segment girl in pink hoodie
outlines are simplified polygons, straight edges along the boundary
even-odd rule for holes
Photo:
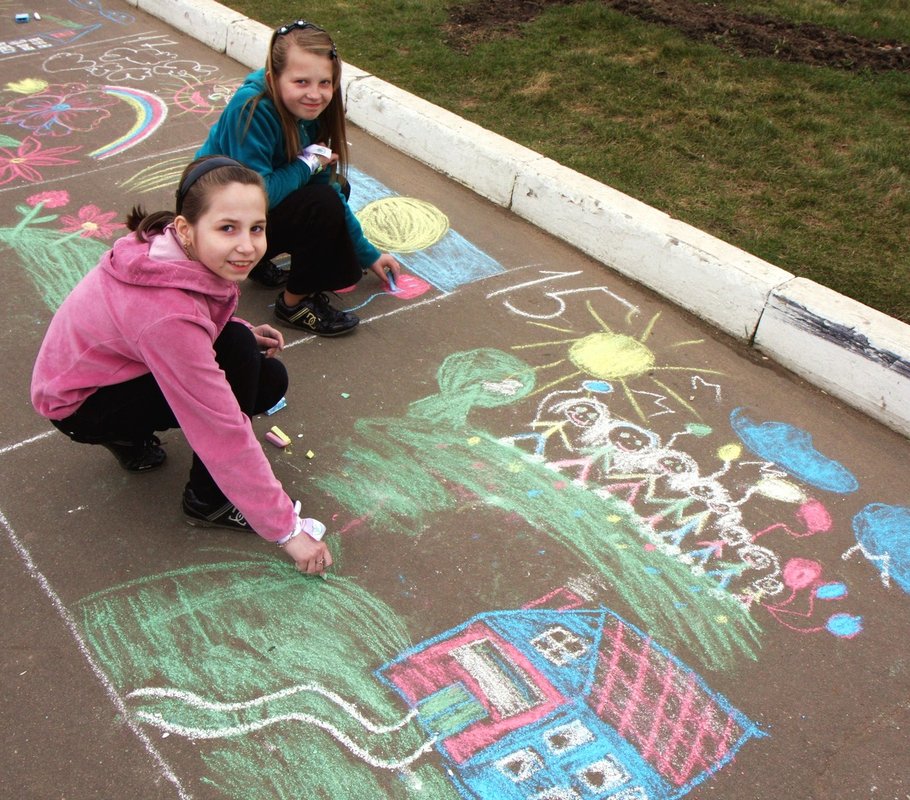
[[[217,156],[198,159],[185,169],[177,193],[176,213],[160,212],[149,215],[134,207],[127,221],[132,233],[120,239],[63,302],[50,323],[33,370],[31,393],[34,408],[74,441],[106,446],[126,470],[140,472],[160,467],[166,456],[154,432],[181,427],[195,455],[183,496],[183,513],[190,524],[252,531],[284,547],[302,571],[321,574],[333,561],[321,537],[325,529],[319,521],[303,518],[274,475],[249,419],[275,405],[289,385],[285,366],[273,356],[284,346],[281,333],[268,325],[253,326],[233,316],[239,300],[238,285],[265,254],[266,194],[261,176],[230,158]]]

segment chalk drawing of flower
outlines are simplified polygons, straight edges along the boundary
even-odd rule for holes
[[[117,212],[102,212],[100,208],[92,204],[80,207],[76,217],[69,215],[61,217],[61,230],[71,233],[78,233],[83,238],[109,238],[117,229],[125,227],[124,223],[111,222],[117,216]]]
[[[91,131],[111,115],[105,108],[116,103],[116,99],[100,90],[87,88],[84,83],[47,86],[44,92],[15,99],[6,105],[0,114],[0,123],[13,124],[31,131],[37,136],[58,136],[69,135],[72,131],[84,132]]]
[[[65,205],[70,200],[68,192],[61,190],[50,190],[28,196],[25,204],[15,205],[15,210],[22,215],[18,223],[8,227],[0,226],[0,250],[5,258],[12,257],[18,260],[24,270],[28,273],[44,302],[51,311],[55,311],[79,280],[96,264],[109,246],[98,238],[109,236],[117,228],[125,226],[111,222],[114,212],[102,212],[93,205],[83,206],[76,215],[64,218],[61,222],[69,223],[63,230],[45,226],[59,219],[57,213],[46,213],[48,209]]]
[[[0,186],[20,178],[28,182],[35,183],[43,180],[42,175],[34,167],[53,166],[60,166],[78,163],[75,160],[60,157],[78,150],[80,146],[49,148],[43,148],[42,144],[30,136],[24,139],[15,152],[5,147],[0,147]]]
[[[40,205],[45,208],[58,208],[66,205],[69,201],[69,193],[65,190],[54,190],[50,191],[42,192],[30,196],[26,199],[26,203],[32,207],[36,207]]]

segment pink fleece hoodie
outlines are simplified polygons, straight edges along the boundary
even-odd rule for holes
[[[240,292],[236,284],[222,279],[199,262],[187,260],[171,227],[144,243],[133,234],[120,238],[74,289],[52,318],[37,358],[32,377],[31,400],[39,414],[58,421],[72,414],[99,387],[125,382],[151,371],[194,452],[201,458],[219,487],[261,537],[274,542],[294,530],[296,518],[292,502],[275,476],[247,417],[243,414],[215,358],[213,343],[236,309]]]

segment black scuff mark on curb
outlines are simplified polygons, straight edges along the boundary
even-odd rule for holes
[[[808,310],[805,306],[778,295],[774,300],[782,305],[781,312],[791,320],[794,326],[827,341],[843,349],[861,356],[868,360],[894,371],[903,377],[910,378],[910,360],[900,355],[877,347],[870,342],[867,336],[859,332],[853,327],[826,319]]]
[[[764,305],[763,305],[753,326],[750,333],[748,329],[744,330],[745,337],[747,340],[750,348],[756,348],[756,340],[761,324],[763,318],[767,310],[767,299]]]

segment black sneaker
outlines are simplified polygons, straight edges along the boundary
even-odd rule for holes
[[[248,277],[257,283],[266,287],[273,288],[282,286],[287,283],[289,275],[289,270],[283,269],[278,267],[268,258],[263,258],[250,272]]]
[[[278,295],[275,305],[275,314],[278,319],[293,327],[319,335],[329,337],[341,335],[350,332],[359,324],[359,318],[354,314],[338,310],[331,306],[325,293],[318,293],[304,299],[293,307],[286,306],[283,292]]]
[[[228,502],[217,504],[207,504],[199,500],[191,488],[187,487],[184,492],[182,503],[183,510],[186,521],[191,525],[199,527],[215,527],[238,531],[253,532],[253,530],[243,515],[232,503]]]
[[[136,441],[117,441],[100,443],[115,456],[123,469],[132,472],[146,472],[160,467],[166,459],[166,453],[160,446],[160,441],[157,436],[152,435],[147,439]]]

